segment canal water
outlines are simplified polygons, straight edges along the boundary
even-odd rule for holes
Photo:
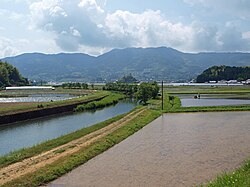
[[[0,127],[0,156],[10,153],[12,151],[27,147],[33,146],[42,142],[53,139],[58,137],[92,125],[108,119],[121,114],[128,112],[134,108],[137,104],[127,101],[123,101],[113,106],[107,107],[103,109],[95,111],[90,112],[74,113],[67,113],[59,115],[38,119],[24,122],[20,122],[13,125]]]
[[[185,107],[207,106],[217,106],[236,105],[250,105],[250,98],[249,94],[241,94],[243,95],[235,94],[202,94],[200,95],[200,99],[194,99],[194,94],[180,94],[176,95],[181,99],[182,106]]]

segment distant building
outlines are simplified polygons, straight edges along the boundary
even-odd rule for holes
[[[55,88],[51,86],[22,86],[18,87],[6,87],[6,90],[54,90]]]
[[[209,81],[209,83],[217,83],[217,81]]]
[[[250,79],[247,79],[245,82],[245,84],[250,85]]]
[[[230,84],[231,83],[237,83],[239,81],[235,80],[230,80],[226,82]]]

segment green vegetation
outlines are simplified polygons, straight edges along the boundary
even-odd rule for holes
[[[89,102],[103,98],[109,95],[110,93],[111,92],[103,91],[99,91],[92,94],[90,94],[86,96],[82,96],[80,97],[62,101],[47,102],[39,103],[40,107],[42,104],[43,108],[39,107],[38,109],[38,104],[36,103],[32,103],[25,105],[10,106],[8,107],[0,108],[0,116],[6,115],[8,114],[12,114],[20,112],[28,111],[39,110],[46,108],[51,108],[61,106],[65,106],[67,105],[80,103],[87,102],[85,103]]]
[[[70,171],[76,167],[86,162],[90,159],[110,148],[115,145],[142,128],[161,114],[159,111],[152,110],[146,109],[144,112],[134,119],[130,121],[124,126],[120,128],[112,133],[102,138],[96,142],[83,149],[76,153],[72,155],[67,156],[58,160],[51,164],[46,166],[39,170],[12,181],[3,185],[3,187],[18,186],[37,186],[45,184],[57,178]]]
[[[169,94],[198,94],[196,93],[205,94],[241,94],[250,93],[250,86],[244,85],[246,86],[164,86],[164,91],[165,91]]]
[[[108,83],[102,88],[105,90],[109,90],[122,92],[128,95],[130,95],[134,96],[140,101],[144,104],[146,104],[149,99],[156,99],[157,96],[159,91],[159,87],[157,83],[157,82],[146,83],[142,83],[138,86],[137,84],[129,84],[117,82],[118,83]]]
[[[28,80],[27,79],[22,77],[17,69],[17,68],[14,67],[6,62],[1,62],[0,60],[0,88],[3,87],[10,86],[12,85],[21,86],[29,84]]]
[[[45,142],[29,148],[25,148],[11,153],[7,155],[3,156],[0,157],[0,168],[1,168],[8,165],[25,159],[39,154],[43,152],[47,151],[59,146],[67,143],[73,140],[77,139],[102,128],[120,119],[126,115],[124,114],[125,115],[120,115],[97,124],[74,132],[60,137],[55,139],[51,140]]]
[[[224,111],[250,111],[250,106],[248,105],[243,106],[245,105],[241,106],[214,106],[204,107],[206,106],[202,107],[180,107],[173,110],[166,111],[169,112],[175,113],[192,112],[207,112]]]
[[[116,93],[111,93],[111,94],[104,98],[99,101],[96,101],[90,102],[86,104],[78,105],[75,109],[74,111],[78,112],[88,110],[101,108],[112,105],[117,104],[119,100],[124,99],[125,97],[125,95]]]
[[[137,92],[137,88],[138,88],[137,84],[130,84],[118,82],[116,83],[107,83],[104,87],[103,85],[103,90],[116,91],[121,92],[127,95],[133,95]]]
[[[218,178],[214,181],[211,181],[211,182],[205,185],[201,185],[201,186],[214,187],[220,187],[224,186],[229,187],[245,187],[250,186],[250,160],[248,160],[242,167],[233,172],[224,174],[222,176],[216,177]]]
[[[133,74],[131,74],[123,76],[120,80],[119,78],[119,82],[124,83],[134,83],[138,82],[137,79],[136,79],[131,75]]]
[[[198,83],[202,83],[210,81],[230,80],[236,80],[241,81],[245,80],[250,79],[250,66],[244,67],[233,67],[222,65],[224,66],[214,66],[206,70],[201,74],[197,76],[197,81]]]
[[[149,99],[156,99],[156,98],[158,95],[159,90],[159,86],[158,86],[157,82],[153,82],[151,83],[141,83],[138,87],[138,91],[135,93],[137,100],[142,101],[143,104],[146,104]]]
[[[88,84],[84,83],[80,83],[78,82],[76,83],[64,83],[62,84],[62,88],[67,89],[88,89]]]

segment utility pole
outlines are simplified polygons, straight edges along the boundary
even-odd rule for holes
[[[164,107],[163,108],[164,104],[163,102],[164,102],[163,87],[163,80],[162,83],[162,111]]]

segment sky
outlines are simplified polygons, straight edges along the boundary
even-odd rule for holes
[[[135,0],[0,0],[0,58],[31,52],[53,53],[68,52],[76,52],[85,53],[96,56],[106,52],[115,48],[140,47],[160,47],[162,46],[171,47],[184,52],[250,52],[250,0]]]

